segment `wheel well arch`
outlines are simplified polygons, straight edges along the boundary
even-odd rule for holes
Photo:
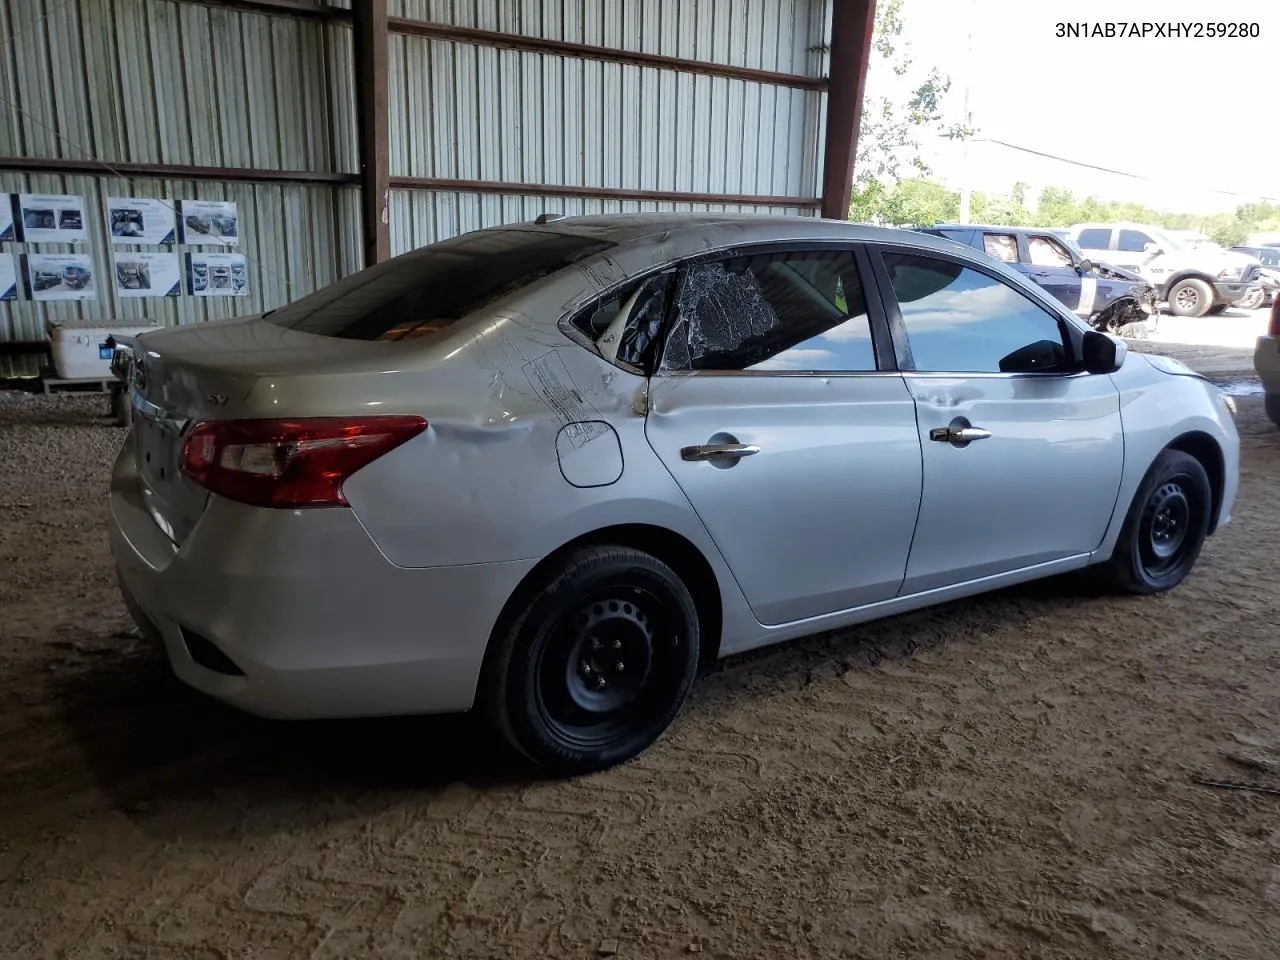
[[[495,640],[549,576],[569,555],[586,547],[607,545],[628,547],[648,553],[672,568],[690,591],[698,613],[700,642],[699,665],[704,668],[714,662],[719,654],[723,624],[723,611],[719,582],[711,565],[698,547],[682,535],[664,527],[640,523],[611,525],[583,534],[567,542],[541,559],[523,578],[504,605],[491,632],[485,654],[485,670],[496,645]]]
[[[1209,285],[1212,291],[1215,280],[1204,273],[1193,270],[1185,270],[1175,274],[1165,281],[1160,292],[1161,299],[1167,300],[1169,294],[1175,285],[1189,279],[1199,280]]]
[[[1190,431],[1181,435],[1168,444],[1166,448],[1183,452],[1195,458],[1205,470],[1209,478],[1212,495],[1212,508],[1209,530],[1210,535],[1216,530],[1225,487],[1225,464],[1223,454],[1219,445],[1213,437],[1202,431]]]

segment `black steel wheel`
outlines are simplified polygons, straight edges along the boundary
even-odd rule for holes
[[[697,609],[687,588],[668,566],[647,553],[624,547],[591,547],[569,557],[522,606],[499,637],[484,682],[489,714],[506,740],[536,764],[564,773],[586,773],[630,760],[658,739],[678,714],[695,678],[699,649]]]
[[[1111,559],[1105,568],[1113,585],[1125,592],[1143,594],[1162,592],[1180,584],[1194,567],[1209,529],[1212,509],[1212,490],[1206,470],[1197,459],[1182,451],[1165,450],[1156,459],[1134,498]]]

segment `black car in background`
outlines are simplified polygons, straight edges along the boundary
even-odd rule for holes
[[[964,224],[937,224],[919,231],[955,241],[984,252],[1022,273],[1096,328],[1113,333],[1130,324],[1141,322],[1157,315],[1157,302],[1155,289],[1134,272],[1090,261],[1062,234],[1050,228],[1041,228]]]

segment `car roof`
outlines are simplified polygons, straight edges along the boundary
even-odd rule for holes
[[[939,250],[953,250],[952,246],[946,241],[913,231],[806,216],[720,213],[643,213],[635,214],[571,216],[538,224],[534,222],[511,224],[493,229],[527,229],[574,235],[622,245],[630,245],[649,240],[656,244],[676,237],[700,234],[715,243],[759,243],[829,239],[871,242],[900,243],[904,241]]]

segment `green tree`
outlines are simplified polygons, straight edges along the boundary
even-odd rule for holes
[[[955,137],[967,136],[969,132],[958,125],[945,123],[941,106],[951,84],[951,80],[934,68],[910,78],[911,88],[904,104],[887,96],[869,97],[864,103],[855,162],[855,179],[850,211],[852,220],[884,221],[882,206],[893,196],[909,208],[921,198],[896,196],[896,188],[886,187],[886,181],[898,181],[904,164],[917,175],[927,175],[930,170],[920,154],[920,137],[928,131]],[[902,0],[885,0],[877,6],[872,45],[882,65],[889,67],[895,77],[910,77],[915,69],[907,43],[903,38]],[[894,215],[906,215],[903,209]]]

